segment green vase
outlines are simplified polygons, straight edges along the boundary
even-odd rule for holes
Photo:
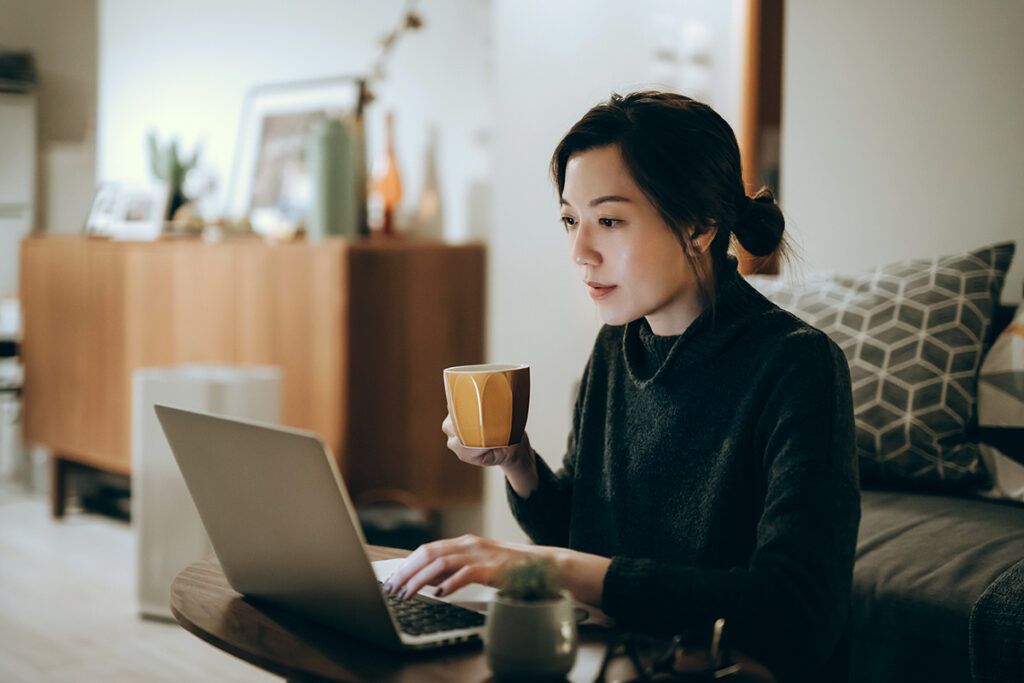
[[[354,163],[355,152],[352,133],[349,126],[340,119],[328,118],[316,125],[309,136],[307,156],[312,190],[307,218],[307,238],[311,241],[318,241],[327,236],[353,237],[357,235],[358,206],[356,200],[356,184],[358,180]]]

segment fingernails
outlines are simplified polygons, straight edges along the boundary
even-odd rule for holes
[[[435,597],[441,597],[443,596],[445,592],[443,586],[439,586],[436,590],[434,594]]]
[[[390,595],[393,591],[393,587],[389,579],[383,584],[383,588],[386,593]]]

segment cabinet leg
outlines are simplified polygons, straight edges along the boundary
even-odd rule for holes
[[[57,454],[51,455],[50,482],[50,492],[51,514],[56,519],[63,518],[65,511],[66,490],[65,483],[68,463]]]

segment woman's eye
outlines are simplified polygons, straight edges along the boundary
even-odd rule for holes
[[[618,219],[606,218],[599,218],[599,224],[605,227],[609,228],[614,227],[617,223],[622,222]]]
[[[562,216],[561,220],[566,229],[576,226],[576,219],[571,216]]]

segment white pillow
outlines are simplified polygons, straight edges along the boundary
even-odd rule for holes
[[[981,452],[984,463],[993,480],[993,488],[984,495],[1012,499],[1024,502],[1024,302],[1017,309],[1013,319],[995,342],[985,358],[979,375],[978,396],[978,421],[982,440]]]

